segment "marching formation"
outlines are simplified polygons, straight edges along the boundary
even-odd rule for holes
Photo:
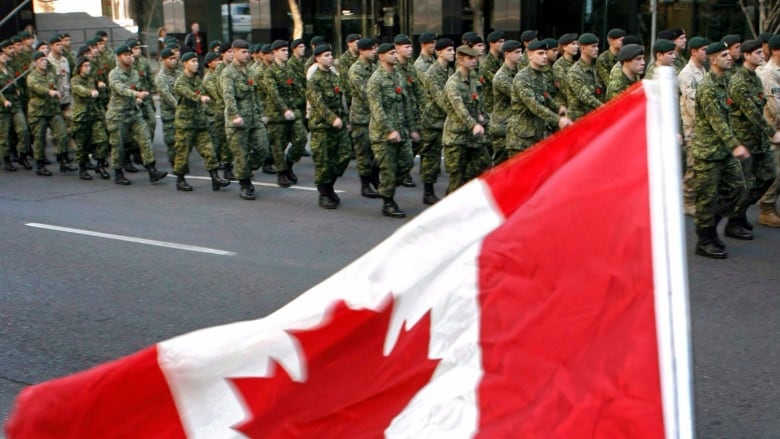
[[[762,34],[760,39],[743,41],[735,34],[714,43],[698,36],[689,40],[681,28],[660,31],[648,61],[641,39],[620,29],[610,29],[603,54],[595,34],[563,34],[557,39],[540,37],[538,31],[526,30],[518,41],[505,39],[503,31],[492,31],[485,40],[474,32],[465,33],[460,42],[423,32],[416,60],[411,37],[401,34],[386,43],[352,34],[346,38],[346,50],[337,61],[330,44],[321,36],[310,40],[311,56],[306,60],[307,45],[300,39],[252,45],[242,40],[206,44],[197,38],[197,50],[170,37],[161,42],[158,73],[154,74],[137,38],[111,50],[103,30],[73,54],[68,34],[56,35],[33,48],[33,36],[23,32],[0,43],[0,149],[6,171],[17,171],[14,162],[43,176],[52,176],[45,151],[47,131],[51,132],[60,172],[79,172],[80,179],[91,180],[90,170],[121,185],[132,184],[124,172],[137,172],[136,164],[145,166],[153,183],[168,175],[159,169],[151,146],[156,124],[154,95],[158,95],[164,142],[178,191],[193,191],[187,180],[189,155],[194,147],[202,157],[216,191],[237,180],[242,200],[256,199],[251,177],[255,170],[276,174],[280,188],[298,184],[294,168],[305,154],[309,136],[320,208],[336,209],[340,202],[334,186],[355,158],[363,197],[382,199],[382,215],[398,218],[406,216],[394,199],[396,186],[416,186],[411,176],[415,156],[419,155],[424,204],[431,205],[440,200],[434,188],[441,173],[441,157],[450,180],[445,194],[593,111],[643,78],[652,78],[657,66],[673,66],[679,77],[686,213],[693,215],[698,232],[697,254],[715,258],[726,258],[725,246],[715,230],[720,219],[727,219],[725,235],[737,239],[753,239],[745,212],[752,203],[760,204],[759,224],[780,228],[777,201],[776,144],[780,143],[780,37]],[[75,167],[69,151],[75,151]]]

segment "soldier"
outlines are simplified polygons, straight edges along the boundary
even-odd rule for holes
[[[257,116],[267,127],[268,119],[264,112],[265,108],[266,95],[265,88],[262,84],[265,71],[274,64],[274,56],[271,44],[256,44],[257,56],[256,63],[249,67],[249,72],[250,76],[257,85],[256,89],[258,96],[259,112]],[[272,149],[270,149],[270,154],[267,155],[262,167],[263,173],[274,175],[278,173],[274,164],[275,160],[275,156]],[[282,149],[286,149],[286,144]],[[250,45],[250,54],[252,49]],[[293,174],[296,179],[298,177]]]
[[[493,80],[496,73],[501,67],[503,63],[503,56],[501,48],[505,40],[503,31],[493,31],[488,35],[487,39],[489,46],[489,51],[480,64],[480,72],[484,78],[484,83],[482,86],[482,102],[484,111],[488,114],[491,114],[493,110]]]
[[[288,61],[288,65],[296,76],[295,79],[300,83],[305,84],[306,77],[304,67],[306,61],[304,58],[306,46],[302,39],[296,39],[291,42],[290,49],[291,55]],[[305,89],[304,91],[304,97],[305,95]]]
[[[341,201],[334,191],[335,180],[341,177],[349,164],[351,147],[341,87],[342,82],[338,74],[331,71],[334,62],[330,45],[320,45],[314,51],[315,63],[318,67],[307,84],[307,97],[311,107],[310,126],[312,132],[311,145],[315,171],[314,179],[319,193],[319,207],[326,209],[336,209]]]
[[[735,66],[739,66],[742,62],[741,45],[742,40],[740,35],[734,34],[728,34],[721,38],[721,42],[726,44]],[[730,75],[734,70],[732,69],[727,72],[727,75]]]
[[[694,218],[698,239],[696,246],[696,254],[717,259],[725,259],[727,255],[724,243],[719,239],[716,228],[721,218],[732,214],[745,191],[745,181],[739,160],[747,159],[750,155],[748,149],[736,138],[729,123],[729,114],[732,101],[727,92],[728,80],[726,73],[733,65],[727,44],[720,42],[709,45],[706,51],[710,64],[710,70],[697,88],[695,110],[697,117],[691,150],[694,158],[694,187],[696,206]]]
[[[555,62],[552,69],[553,75],[553,85],[555,90],[555,94],[561,96],[560,101],[568,107],[569,103],[573,99],[569,90],[567,77],[568,72],[575,62],[575,58],[579,52],[579,44],[577,40],[578,36],[576,33],[568,33],[561,36],[558,42],[561,56]]]
[[[293,166],[300,160],[307,141],[306,129],[302,121],[303,115],[299,109],[305,107],[305,101],[301,101],[301,95],[298,89],[306,86],[297,82],[291,69],[286,64],[289,56],[288,41],[276,40],[271,46],[274,57],[274,63],[265,69],[261,80],[265,98],[265,112],[268,122],[268,140],[270,144],[277,175],[277,184],[281,187],[287,188],[299,181],[293,170]],[[285,152],[289,143],[290,149]]]
[[[355,152],[357,172],[361,182],[361,195],[368,198],[377,198],[379,194],[370,186],[378,187],[378,169],[374,161],[368,127],[370,118],[370,112],[368,104],[367,85],[369,79],[375,68],[374,62],[376,57],[377,44],[373,38],[364,38],[358,41],[359,58],[349,70],[348,75],[352,98],[351,110],[349,114],[349,119],[352,130],[351,135],[353,148]]]
[[[680,112],[682,123],[682,130],[685,155],[685,173],[683,177],[683,193],[685,214],[693,216],[695,207],[692,184],[693,176],[693,158],[690,150],[696,118],[695,111],[695,99],[697,86],[703,79],[706,73],[705,63],[707,60],[706,49],[709,43],[707,39],[698,36],[692,38],[688,45],[690,49],[690,58],[688,62],[678,75],[678,83],[680,90]]]
[[[204,89],[206,93],[210,98],[205,110],[206,116],[208,122],[215,158],[224,169],[223,178],[229,181],[233,179],[232,168],[232,164],[223,160],[224,150],[228,149],[225,133],[224,112],[224,101],[221,94],[220,73],[221,72],[222,60],[217,52],[209,52],[204,58],[204,77],[202,83]]]
[[[684,54],[687,44],[687,37],[684,30],[680,28],[670,28],[659,32],[657,39],[664,39],[673,42],[675,46],[675,56],[673,64],[676,73],[679,74],[686,64],[688,60],[685,58]]]
[[[494,101],[489,132],[492,140],[493,152],[493,161],[496,166],[505,161],[508,157],[506,149],[506,139],[508,124],[512,108],[512,83],[519,70],[519,62],[523,56],[523,46],[520,42],[513,40],[507,40],[502,46],[502,51],[504,55],[504,60],[503,64],[496,74],[493,80],[493,87]]]
[[[14,78],[13,73],[9,71],[7,65],[8,57],[4,51],[0,51],[0,84],[4,84],[9,86],[0,95],[0,156],[2,156],[4,164],[4,170],[14,173],[17,169],[11,160],[9,148],[9,139],[11,131],[13,116],[12,110],[13,104],[12,100],[6,98],[5,94],[11,95],[16,93],[16,89],[12,84]],[[4,46],[10,42],[6,40],[0,43],[0,46]]]
[[[321,36],[314,36],[310,41],[310,46],[313,51],[318,45],[327,43],[325,37]],[[304,72],[306,72],[308,78],[308,72],[310,68],[314,63],[314,55],[311,55],[304,64]]]
[[[373,151],[380,173],[378,192],[383,200],[382,214],[394,218],[403,218],[407,215],[398,206],[394,199],[395,187],[401,183],[413,165],[413,158],[410,140],[420,141],[419,134],[408,129],[413,126],[413,114],[406,79],[393,69],[397,61],[396,49],[392,44],[384,43],[378,47],[379,65],[368,81],[367,94],[370,112],[369,135]]]
[[[431,65],[436,62],[436,56],[434,52],[436,40],[436,34],[432,32],[425,32],[420,35],[419,41],[420,43],[420,53],[414,63],[414,66],[417,71],[419,77],[421,78]]]
[[[652,51],[653,55],[653,62],[647,69],[645,77],[648,79],[654,79],[655,69],[658,66],[673,66],[677,55],[675,48],[675,44],[669,40],[659,39],[653,45]]]
[[[249,44],[243,40],[237,40],[232,43],[233,53],[233,62],[224,68],[222,75],[222,91],[225,104],[225,120],[227,140],[234,157],[233,165],[235,175],[241,185],[240,198],[247,200],[255,200],[255,191],[250,179],[251,171],[260,167],[268,155],[268,143],[265,125],[259,117],[261,107],[255,88],[258,86],[250,76],[247,67],[249,60]]]
[[[0,95],[10,105],[3,103],[4,110],[10,115],[10,123],[13,128],[6,139],[8,142],[7,146],[12,156],[15,151],[18,156],[18,163],[28,170],[32,169],[32,165],[28,162],[28,157],[32,157],[32,152],[30,146],[30,135],[23,104],[21,87],[25,80],[19,78],[21,67],[15,63],[11,64],[9,54],[15,54],[15,39],[4,40],[0,45],[1,50],[8,61],[4,69],[0,70],[0,84],[5,84],[1,87],[8,87]],[[15,139],[10,135],[15,133]]]
[[[456,49],[456,72],[448,79],[444,89],[447,107],[447,116],[443,127],[442,140],[445,168],[450,175],[447,193],[451,193],[489,168],[491,163],[489,154],[481,137],[485,135],[486,116],[483,114],[477,86],[478,82],[471,73],[476,68],[479,52],[467,46],[461,46]]]
[[[358,51],[357,44],[361,37],[361,35],[353,33],[348,35],[346,39],[347,48],[338,59],[337,66],[338,74],[341,81],[342,81],[341,86],[342,93],[346,100],[347,109],[349,112],[349,107],[351,104],[351,93],[348,81],[348,72],[352,65],[357,59],[359,55]]]
[[[629,44],[622,47],[618,54],[617,59],[621,66],[621,69],[610,73],[610,78],[607,87],[607,99],[612,99],[627,89],[641,78],[645,68],[644,48],[637,44]]]
[[[564,114],[568,112],[566,98],[560,90],[555,84],[555,77],[553,71],[553,64],[557,61],[559,54],[559,49],[558,40],[551,38],[547,38],[543,40],[547,49],[547,55],[548,63],[542,67],[542,72],[543,72],[549,93],[553,102],[557,108],[561,108]]]
[[[174,173],[177,177],[176,189],[180,191],[192,191],[193,189],[185,179],[185,175],[189,173],[188,158],[194,146],[203,159],[212,181],[212,189],[216,191],[229,185],[230,181],[221,178],[218,173],[218,165],[211,142],[205,110],[205,106],[209,104],[210,98],[203,89],[201,80],[197,75],[200,67],[197,54],[193,52],[188,52],[182,56],[183,72],[174,83],[174,90],[178,99],[175,115],[175,143],[176,155]]]
[[[424,100],[425,98],[421,83],[417,74],[417,70],[413,66],[412,61],[413,49],[410,38],[404,34],[399,34],[394,37],[394,42],[397,54],[397,62],[395,69],[406,81],[407,97],[410,101],[411,108],[413,113],[413,120],[411,128],[412,132],[419,132],[419,117],[421,110],[425,104]],[[416,185],[409,173],[404,178],[401,185],[405,187],[415,187]],[[413,142],[413,155],[416,155],[419,148],[419,139]]]
[[[74,55],[72,48],[72,39],[68,33],[62,33],[60,36],[60,40],[62,44],[63,50],[63,54],[68,60],[71,73],[75,72],[75,68],[76,58]]]
[[[625,30],[617,28],[613,28],[608,32],[607,37],[608,46],[606,50],[598,56],[595,62],[595,68],[601,86],[605,89],[610,79],[610,71],[617,62],[617,56],[623,44],[623,39],[626,34]]]
[[[512,112],[509,118],[505,144],[509,158],[535,144],[551,134],[550,126],[557,126],[560,130],[573,123],[566,115],[564,108],[556,107],[549,93],[542,69],[547,63],[546,44],[542,41],[537,40],[528,45],[526,55],[529,65],[525,68],[520,70],[513,80],[511,91]]]
[[[89,159],[89,154],[93,154],[97,160],[96,171],[102,179],[109,179],[110,175],[106,169],[108,165],[106,160],[108,156],[108,136],[105,123],[105,115],[98,103],[99,93],[95,77],[91,73],[91,61],[85,57],[80,57],[76,64],[75,73],[71,79],[71,88],[73,97],[72,118],[72,136],[77,149],[76,154],[76,160],[79,165],[79,178],[83,180],[91,180],[92,176],[88,173],[87,166]]]
[[[437,41],[435,47],[436,61],[421,77],[426,95],[425,105],[422,115],[422,143],[420,151],[420,173],[424,187],[423,202],[426,206],[435,204],[439,199],[434,190],[434,185],[441,173],[442,133],[447,114],[447,106],[444,88],[448,79],[454,73],[450,66],[455,56],[454,42],[448,38],[442,38]]]
[[[134,62],[132,68],[138,72],[140,80],[139,89],[143,91],[148,91],[150,94],[148,98],[144,100],[141,106],[142,113],[150,133],[150,138],[153,139],[156,129],[156,111],[152,95],[157,94],[155,82],[149,62],[143,54],[140,42],[136,39],[128,40],[127,45],[131,50],[134,58]]]
[[[164,142],[166,146],[168,159],[171,166],[175,166],[175,131],[174,124],[177,101],[173,88],[175,82],[180,73],[177,68],[178,64],[178,58],[171,48],[166,48],[160,53],[161,64],[155,80],[155,84],[160,97],[160,116],[162,124]]]
[[[72,102],[70,87],[70,82],[71,74],[70,65],[67,58],[63,54],[63,47],[60,35],[56,34],[49,39],[51,50],[47,57],[48,64],[55,74],[55,86],[60,95],[60,108],[67,123],[70,118],[70,106]]]
[[[581,57],[571,68],[567,76],[568,87],[571,93],[568,103],[568,115],[572,120],[576,120],[602,105],[607,93],[599,83],[593,64],[598,55],[598,39],[593,33],[585,33],[579,37],[578,42],[580,49]]]
[[[528,66],[527,49],[529,44],[534,41],[538,39],[539,32],[536,30],[526,30],[521,33],[520,41],[523,45],[523,50],[525,55],[521,60],[518,67],[520,71],[521,70]]]
[[[780,34],[770,38],[768,45],[771,57],[760,74],[767,102],[764,108],[764,115],[769,124],[775,129],[780,129]],[[780,227],[780,216],[777,211],[777,200],[780,187],[780,175],[774,181],[758,203],[760,211],[758,223],[770,227]],[[780,148],[775,147],[774,152],[776,167],[780,167]]]

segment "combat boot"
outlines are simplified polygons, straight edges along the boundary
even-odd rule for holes
[[[389,217],[396,218],[405,218],[406,216],[405,212],[401,211],[399,207],[392,197],[383,197],[384,203],[382,210],[382,214]]]
[[[296,174],[294,173],[293,168],[294,163],[289,161],[287,163],[287,177],[289,181],[293,184],[297,184],[298,182],[298,178]]]
[[[401,183],[402,186],[411,188],[416,187],[416,183],[413,180],[410,174],[407,173],[405,177],[403,179]]]
[[[14,166],[10,157],[7,156],[3,158],[4,164],[3,168],[4,170],[10,172],[14,172],[18,169]]]
[[[262,172],[266,174],[272,175],[277,174],[277,170],[274,165],[272,160],[268,159],[263,165],[262,168]]]
[[[70,172],[77,171],[78,167],[74,166],[68,162],[67,155],[66,153],[56,155],[59,163],[59,168],[60,172]]]
[[[93,179],[91,175],[89,173],[87,168],[85,162],[85,164],[81,164],[79,167],[79,179],[84,180],[91,180]]]
[[[699,255],[715,259],[727,259],[727,253],[724,248],[718,246],[713,237],[717,237],[717,230],[713,227],[705,228],[697,229],[698,241],[697,241],[695,253]]]
[[[436,195],[434,191],[433,183],[424,183],[424,192],[422,202],[426,205],[432,205],[439,201],[439,199]]]
[[[240,187],[240,192],[239,194],[241,199],[246,200],[255,200],[254,191],[250,187],[250,183],[249,179],[243,179],[239,181]]]
[[[224,179],[219,176],[218,169],[208,171],[211,177],[212,185],[212,190],[216,191],[223,187],[229,186],[230,180]]]
[[[138,172],[138,170],[133,164],[131,161],[128,161],[124,164],[123,169],[125,172],[136,173]]]
[[[108,167],[108,163],[103,159],[98,159],[96,166],[96,171],[101,178],[104,179],[109,179],[110,175],[106,169]]]
[[[291,185],[291,183],[286,172],[282,171],[284,172],[278,172],[277,175],[277,182],[278,186],[285,188],[289,188]]]
[[[780,215],[773,209],[764,209],[762,206],[758,219],[758,223],[767,227],[780,228]]]
[[[751,232],[754,228],[753,224],[749,222],[745,214],[740,215],[742,216],[736,217],[735,216],[734,220],[745,229]]]
[[[725,228],[725,236],[731,237],[736,239],[745,240],[753,240],[753,235],[750,231],[743,227],[738,218],[729,218]]]
[[[336,182],[332,182],[325,185],[327,190],[327,193],[328,197],[332,199],[337,205],[340,204],[340,198],[335,191],[334,187],[335,183]]]
[[[191,185],[189,185],[185,178],[183,174],[177,174],[177,176],[176,189],[180,191],[192,191],[193,189]]]
[[[227,163],[224,165],[223,178],[226,180],[231,181],[235,181],[236,179],[232,171],[233,167],[232,164]]]
[[[28,154],[24,152],[20,154],[18,162],[23,167],[27,170],[31,170],[33,165],[29,162],[28,158]]]
[[[326,184],[319,184],[317,187],[319,194],[318,204],[320,208],[327,209],[335,209],[338,207],[338,203],[334,199],[330,197],[329,193],[329,189]]]
[[[119,168],[121,169],[115,169],[115,177],[114,182],[115,184],[124,185],[130,185],[131,181],[126,178],[125,178],[123,169]]]
[[[52,176],[52,174],[45,166],[45,161],[43,160],[37,160],[36,163],[36,174],[40,176]]]
[[[371,186],[371,182],[370,184],[371,176],[360,176],[361,184],[361,195],[365,197],[373,199],[379,197],[375,190]]]
[[[149,176],[150,182],[154,183],[158,181],[167,176],[168,173],[165,171],[159,171],[156,169],[155,162],[151,162],[150,164],[146,166]]]

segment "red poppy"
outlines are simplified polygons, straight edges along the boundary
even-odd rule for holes
[[[472,93],[471,97],[473,101],[478,101],[479,97],[480,96],[476,93]]]
[[[340,87],[336,86],[335,88],[334,86],[334,91],[335,93],[339,93],[341,92]]]
[[[397,94],[401,94],[402,92],[402,88],[400,87],[396,87],[395,91]]]
[[[414,82],[414,78],[411,76],[410,75],[407,79],[407,80],[409,84],[413,84]]]
[[[482,84],[484,84],[486,81],[484,77],[485,76],[480,76],[479,81]]]
[[[291,85],[293,84],[293,80],[292,78],[288,78],[286,82],[288,84],[286,85]]]
[[[730,106],[734,103],[733,102],[731,98],[727,98],[726,103],[729,107]]]
[[[195,90],[195,94],[199,96],[201,93],[201,91],[197,89]]]
[[[20,73],[19,71],[15,71],[15,75],[17,78],[20,74]]]
[[[759,99],[763,100],[764,98],[764,96],[762,92],[759,92],[758,97]]]
[[[136,86],[135,84],[131,84],[130,87],[130,89],[135,90],[136,90]]]
[[[561,87],[560,86],[559,82],[555,81],[554,83],[554,87],[557,88]]]
[[[254,81],[252,79],[248,79],[248,82],[247,82],[249,86],[253,86],[254,85]]]
[[[550,97],[549,93],[546,91],[543,92],[543,96],[545,99],[549,99]]]
[[[53,83],[49,83],[49,89],[51,90],[55,90],[55,85]]]
[[[596,95],[600,96],[602,93],[602,89],[599,87],[598,86],[595,90]]]

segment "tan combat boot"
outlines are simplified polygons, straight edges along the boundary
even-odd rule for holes
[[[780,228],[780,217],[774,208],[761,206],[761,210],[758,219],[758,223],[765,226],[776,228]]]

